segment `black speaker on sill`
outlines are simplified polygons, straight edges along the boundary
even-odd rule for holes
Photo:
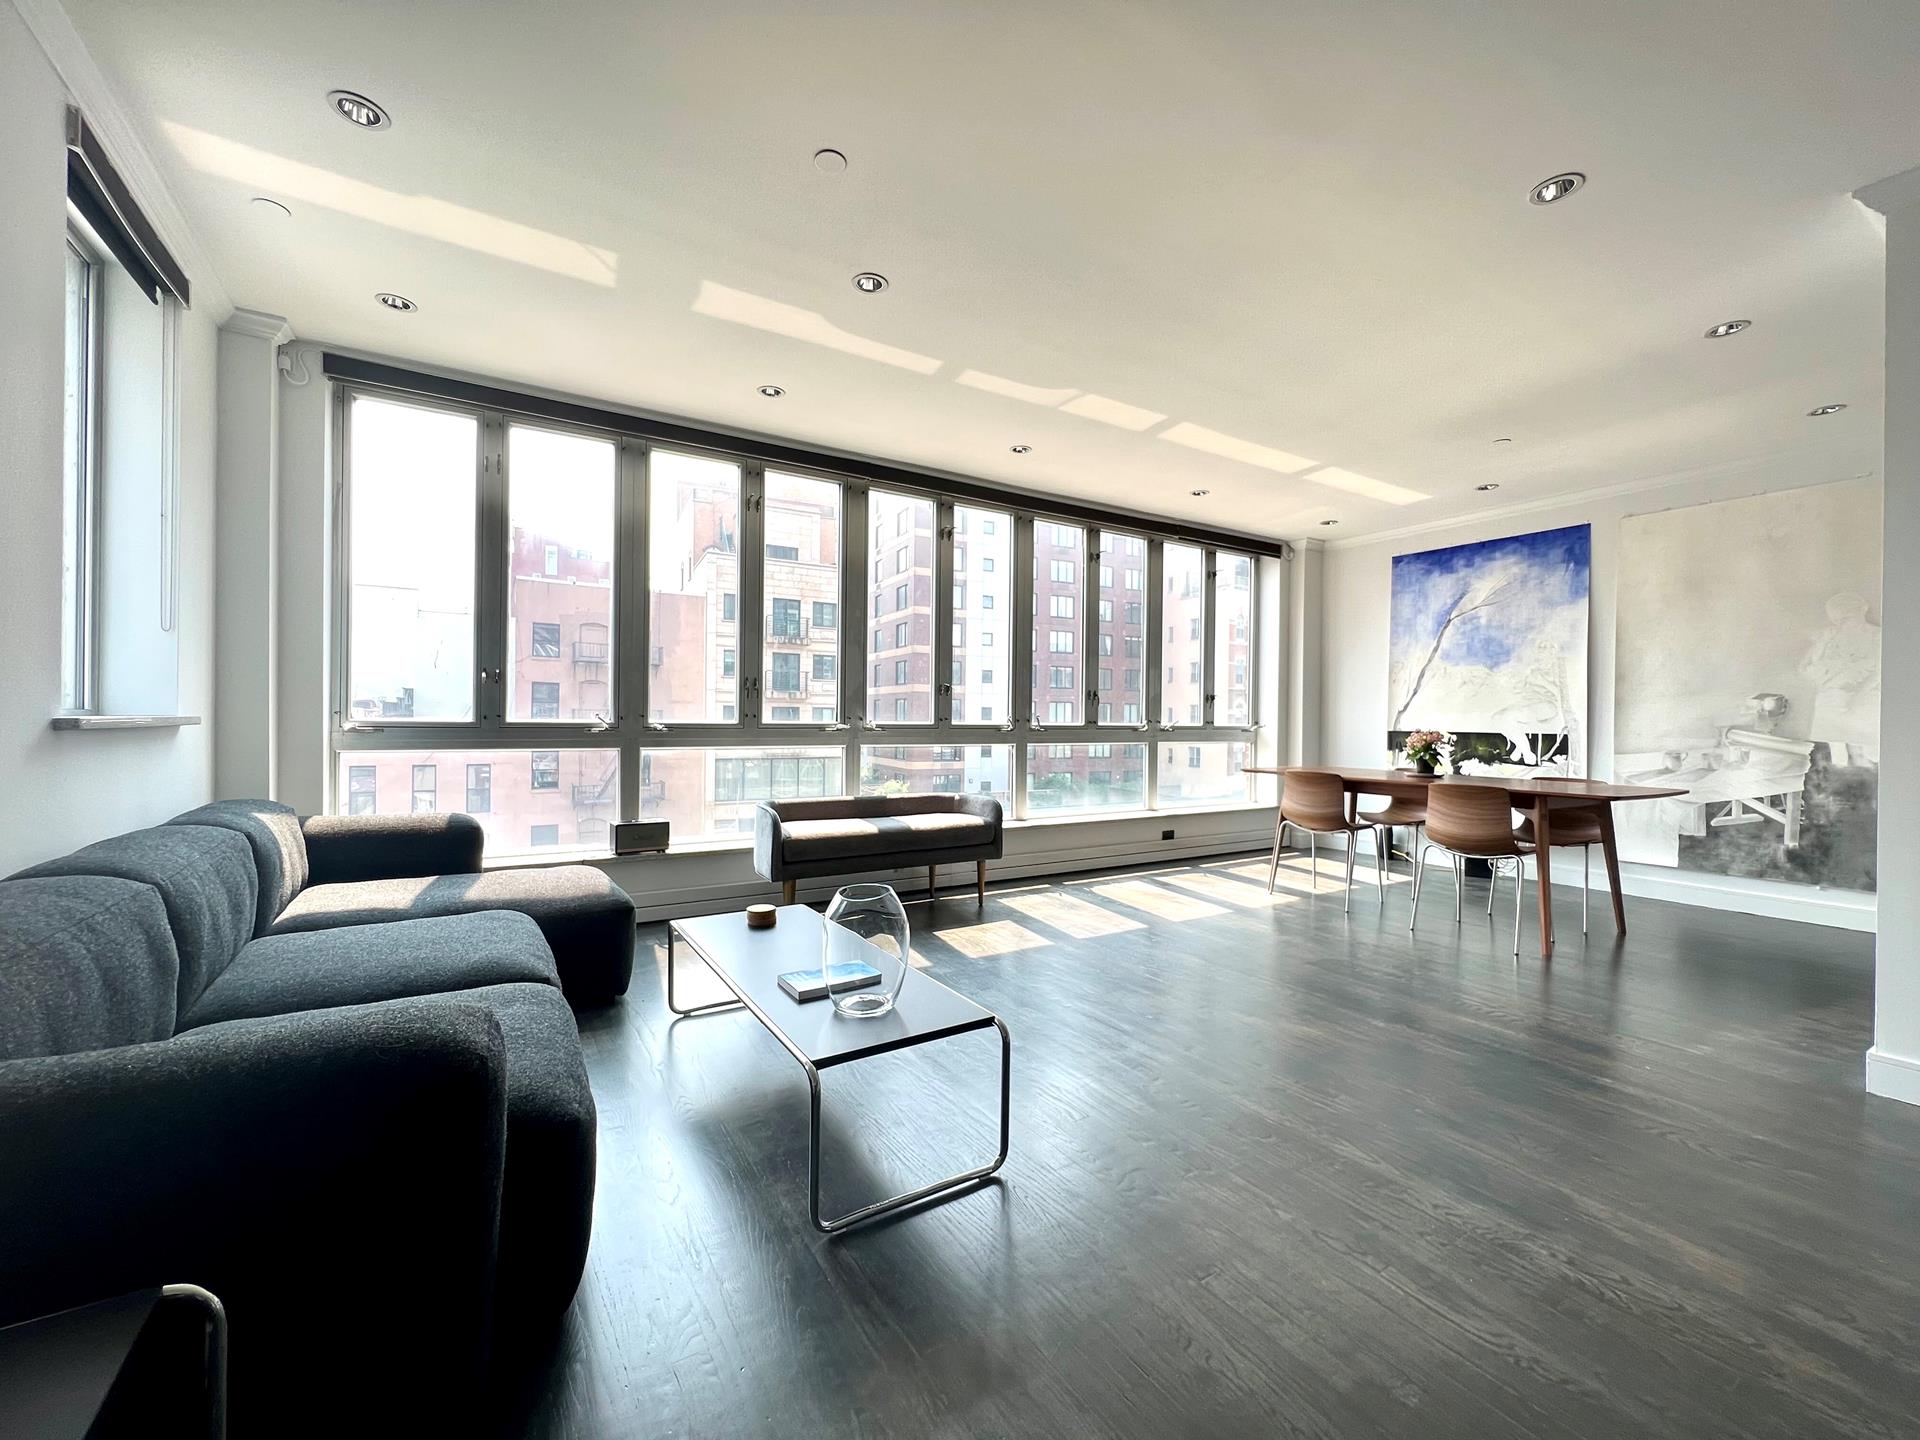
[[[670,823],[664,820],[616,823],[612,828],[614,854],[621,856],[666,852],[669,846]]]

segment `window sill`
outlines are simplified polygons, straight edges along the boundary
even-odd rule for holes
[[[50,722],[51,728],[57,731],[163,729],[175,729],[202,724],[201,717],[181,715],[61,714],[53,716]]]
[[[526,852],[487,858],[482,862],[485,870],[550,867],[557,865],[630,861],[750,852],[754,844],[752,835],[675,843],[668,851],[619,856],[609,850],[580,848],[537,854]],[[1171,824],[1184,817],[1272,812],[1273,804],[1243,802],[1155,810],[1089,811],[1005,821],[1005,828],[1011,832],[1119,821],[1154,821]]]

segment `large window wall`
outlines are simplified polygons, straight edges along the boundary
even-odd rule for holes
[[[336,391],[342,488],[337,583],[334,809],[362,814],[461,809],[480,816],[493,854],[606,848],[613,821],[666,818],[677,846],[748,834],[762,799],[933,791],[996,796],[1016,819],[1248,803],[1253,731],[1264,712],[1255,640],[1257,567],[1251,555],[1160,535],[1117,517],[1110,529],[1072,518],[794,466],[389,390],[343,386]]]

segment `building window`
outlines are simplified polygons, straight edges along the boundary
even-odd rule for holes
[[[796,722],[800,719],[800,706],[791,706],[778,705],[771,707],[770,718],[773,722],[783,723]]]
[[[905,659],[899,659],[894,662],[894,671],[893,684],[898,685],[905,685],[909,683],[910,675],[909,661]]]
[[[831,630],[837,625],[837,602],[813,601],[812,606],[812,623],[815,628]]]
[[[423,764],[411,765],[411,811],[415,813],[434,813],[437,809],[437,764]]]
[[[532,657],[558,659],[561,654],[561,642],[560,627],[558,623],[535,622],[532,625]]]
[[[1050,630],[1048,648],[1051,653],[1073,653],[1075,648],[1073,631]]]
[[[770,601],[769,628],[769,639],[796,641],[801,638],[801,603],[798,599],[786,598],[775,598]]]
[[[908,585],[903,584],[896,587],[893,608],[897,611],[905,610],[909,607],[910,599],[910,589]]]
[[[835,710],[831,707],[814,706],[811,712],[812,720],[817,723],[829,724],[835,721]]]
[[[1049,615],[1053,618],[1073,618],[1075,614],[1075,596],[1056,594],[1049,597]]]
[[[543,573],[549,577],[556,577],[559,573],[559,546],[549,543],[544,546],[544,554]]]
[[[560,687],[558,682],[536,682],[531,682],[531,719],[559,719],[560,697]]]
[[[535,824],[530,827],[530,842],[533,847],[556,846],[559,842],[559,828],[557,824]]]
[[[1051,701],[1048,706],[1048,718],[1050,723],[1059,724],[1073,723],[1075,718],[1075,707],[1072,701]]]
[[[731,623],[737,620],[737,595],[733,593],[723,593],[721,597],[721,617],[723,622]]]
[[[559,785],[560,755],[558,751],[533,751],[531,755],[531,788],[536,791],[558,791]]]
[[[353,815],[370,815],[376,813],[377,795],[376,767],[369,765],[355,765],[348,768],[348,814]]]
[[[909,643],[909,623],[901,622],[895,625],[894,642],[894,648],[905,648]]]
[[[795,546],[775,544],[770,543],[765,547],[768,560],[780,561],[797,562],[800,557],[799,549]]]
[[[801,687],[801,655],[797,652],[775,651],[771,658],[770,688],[773,693],[788,694],[798,692]]]
[[[491,813],[491,764],[478,764],[468,763],[467,768],[465,812],[474,815]]]
[[[737,655],[735,650],[730,648],[722,648],[722,678],[731,678],[736,675],[737,663]]]
[[[815,654],[812,658],[812,675],[815,680],[830,681],[836,678],[837,668],[837,657],[829,654]]]
[[[1188,746],[1187,759],[1188,768],[1199,768],[1202,763],[1202,748],[1197,746]]]
[[[1073,561],[1056,559],[1050,562],[1049,572],[1051,581],[1058,584],[1071,584],[1075,581],[1076,567]]]
[[[1110,600],[1102,599],[1097,602],[1097,615],[1100,623],[1111,623],[1115,617],[1114,603]]]
[[[1055,689],[1069,689],[1073,687],[1074,681],[1074,672],[1071,667],[1061,666],[1052,666],[1049,671],[1049,687]]]

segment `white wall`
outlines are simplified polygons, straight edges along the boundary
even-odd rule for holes
[[[0,875],[114,833],[156,822],[206,800],[211,795],[211,727],[121,732],[53,732],[48,723],[60,705],[65,193],[64,111],[69,97],[59,73],[12,5],[0,5],[0,95],[7,96],[7,123],[0,127],[0,279],[4,284],[4,323],[0,323],[0,491],[6,501],[0,528],[0,777]],[[183,318],[180,342],[181,420],[181,565],[177,698],[181,711],[212,717],[212,507],[216,324],[227,306],[215,284]],[[160,644],[157,600],[150,629]],[[195,285],[213,277],[191,272]]]
[[[1878,437],[1842,433],[1826,449],[1733,465],[1661,481],[1628,484],[1566,504],[1506,507],[1475,522],[1427,528],[1382,539],[1329,545],[1324,583],[1324,666],[1322,763],[1375,766],[1386,763],[1388,625],[1393,555],[1587,522],[1592,528],[1589,672],[1590,774],[1608,779],[1613,749],[1614,639],[1618,521],[1625,516],[1876,473],[1879,466]],[[1623,887],[1628,893],[1857,929],[1874,928],[1874,896],[1632,864],[1623,866]],[[1594,884],[1605,885],[1598,865]]]
[[[1920,168],[1867,187],[1858,197],[1887,217],[1886,368],[1884,526],[1886,560],[1882,602],[1883,633],[1908,641],[1888,648],[1884,657],[1881,695],[1883,733],[1894,738],[1920,705],[1920,650],[1906,648],[1920,631],[1920,568],[1907,564],[1920,550]],[[1912,821],[1920,800],[1920,750],[1896,742],[1882,749],[1879,855],[1882,875],[1896,880],[1887,886],[1876,943],[1875,1042],[1866,1059],[1868,1091],[1920,1105],[1920,888],[1911,883],[1920,865],[1920,830]]]

